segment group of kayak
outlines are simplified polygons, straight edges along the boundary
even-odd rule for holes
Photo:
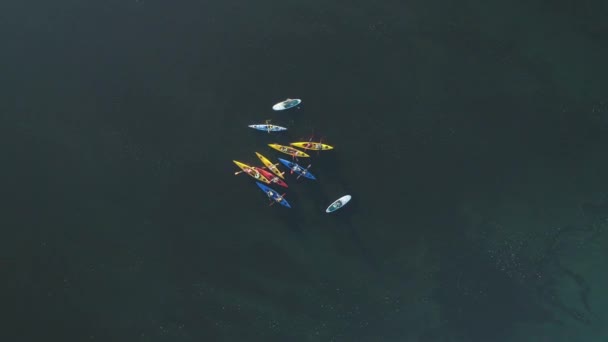
[[[232,161],[242,170],[234,173],[236,175],[245,173],[255,179],[257,185],[268,197],[271,201],[270,205],[277,203],[286,207],[291,208],[291,206],[285,198],[285,193],[282,194],[268,186],[274,184],[285,188],[289,187],[285,181],[285,172],[281,171],[277,166],[281,164],[289,170],[291,174],[296,174],[298,179],[302,177],[312,180],[316,180],[316,177],[309,171],[310,163],[306,168],[294,162],[281,158],[277,158],[280,163],[274,163],[260,153],[254,152],[264,166],[263,167],[251,166],[235,160]],[[307,153],[296,148],[312,151],[324,151],[331,150],[335,147],[319,142],[309,142],[292,142],[287,146],[274,143],[267,145],[277,151],[289,155],[295,160],[298,158],[307,158],[311,156]],[[271,124],[267,121],[263,124],[256,124],[247,126],[260,131],[273,132],[287,131],[287,128]],[[299,99],[287,99],[274,105],[272,110],[279,111],[289,109],[298,106],[302,101]],[[345,195],[340,198],[329,205],[325,212],[330,213],[339,209],[351,199],[351,195]]]

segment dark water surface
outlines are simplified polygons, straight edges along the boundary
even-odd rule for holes
[[[13,341],[604,341],[608,335],[606,283],[608,192],[606,152],[608,145],[608,52],[605,2],[559,3],[521,1],[508,3],[425,1],[344,2],[310,1],[62,1],[2,4],[3,71],[0,116],[4,204],[0,258],[5,334]],[[337,148],[310,157],[316,182],[288,176],[287,198],[294,208],[271,207],[250,177],[234,175],[233,159],[258,165],[255,150],[275,160],[278,154],[266,145],[308,139],[312,134]],[[286,134],[264,134],[245,127],[269,119],[290,129]],[[299,109],[273,113],[271,105],[290,96],[304,99]],[[333,215],[323,213],[331,201],[350,193],[354,200]]]

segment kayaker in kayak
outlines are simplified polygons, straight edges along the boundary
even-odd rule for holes
[[[273,192],[269,190],[267,193],[267,196],[275,201],[280,203],[283,199],[283,196],[277,195],[275,198]]]
[[[256,170],[249,168],[246,171],[247,173],[251,175],[255,178],[258,179],[260,176],[259,172],[256,171]]]

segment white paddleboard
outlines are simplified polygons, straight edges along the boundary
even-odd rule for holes
[[[279,102],[272,106],[273,110],[278,111],[289,109],[299,105],[302,101],[301,99],[286,99],[286,100]]]
[[[341,208],[348,203],[351,199],[351,195],[345,195],[335,201],[326,209],[326,213],[331,213]]]

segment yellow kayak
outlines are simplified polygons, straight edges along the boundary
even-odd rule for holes
[[[283,177],[284,172],[282,172],[275,166],[278,164],[274,164],[269,160],[259,153],[255,152],[257,156],[268,169],[281,178],[284,179],[284,175]]]
[[[271,181],[269,180],[263,175],[254,168],[246,164],[233,160],[233,161],[238,167],[242,169],[242,172],[244,172],[257,180],[261,181],[267,184],[271,184]],[[241,172],[236,172],[235,175],[240,173]]]
[[[309,155],[303,152],[291,147],[277,144],[268,144],[268,146],[280,152],[296,157],[310,157]]]
[[[295,143],[290,143],[291,146],[293,146],[309,150],[331,150],[335,147],[328,145],[324,144],[315,142],[293,142]]]

